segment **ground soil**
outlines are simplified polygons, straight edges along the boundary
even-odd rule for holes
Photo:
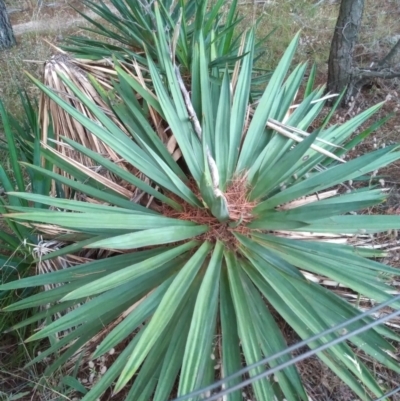
[[[34,9],[30,8],[24,9],[22,11],[11,13],[10,17],[14,32],[17,37],[26,33],[37,33],[53,31],[60,31],[60,33],[72,27],[73,26],[85,23],[87,21],[78,13],[81,12],[91,18],[96,17],[96,14],[83,5],[81,1],[77,0],[74,0],[67,3],[66,2],[44,3],[42,7]],[[113,10],[115,8],[110,5],[110,9]]]

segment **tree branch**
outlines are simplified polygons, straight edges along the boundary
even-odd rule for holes
[[[377,67],[382,67],[386,65],[390,62],[400,49],[400,39],[399,39],[386,56],[377,63]]]
[[[381,70],[377,70],[365,69],[355,68],[354,71],[354,75],[358,76],[361,78],[359,79],[372,78],[392,79],[400,77],[400,71],[396,71],[389,69]]]

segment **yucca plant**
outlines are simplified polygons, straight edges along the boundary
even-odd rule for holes
[[[151,87],[151,78],[148,72],[145,49],[157,63],[158,57],[154,33],[159,29],[151,2],[134,0],[114,1],[108,4],[93,2],[89,0],[82,3],[96,14],[99,20],[95,20],[82,13],[89,23],[88,31],[96,34],[95,39],[84,37],[71,37],[67,39],[68,44],[62,48],[51,45],[58,53],[45,62],[43,83],[63,95],[65,100],[96,122],[96,119],[80,100],[76,98],[66,85],[58,78],[57,73],[66,75],[90,98],[106,111],[108,107],[101,97],[97,95],[93,85],[101,92],[108,92],[112,95],[112,80],[117,79],[116,67],[122,68],[140,87],[144,81]],[[200,82],[190,80],[192,76],[199,76],[196,72],[191,75],[193,53],[193,44],[201,29],[206,47],[212,49],[209,65],[218,76],[218,66],[229,67],[232,71],[236,61],[244,55],[244,35],[237,28],[242,19],[238,16],[236,0],[227,7],[221,0],[211,4],[206,0],[191,2],[174,2],[166,0],[159,3],[163,34],[169,38],[170,45],[169,50],[171,57],[180,65],[185,81],[195,88]],[[90,170],[93,166],[91,159],[61,144],[58,140],[59,136],[64,135],[118,163],[119,157],[113,151],[42,93],[40,103],[41,139],[47,145],[47,127],[50,120],[53,124],[56,148],[61,154],[69,155]],[[252,96],[255,100],[259,94],[259,86],[269,80],[270,74],[253,67],[252,86]],[[158,130],[157,133],[167,145],[170,152],[174,153],[173,147],[176,143],[169,133]],[[257,52],[261,51],[261,45],[269,35],[256,44]],[[176,159],[179,155],[179,149],[172,155]],[[67,186],[63,186],[67,196],[69,191]],[[106,178],[113,180],[113,176],[108,174]],[[118,125],[118,118],[114,115],[114,120]],[[160,124],[155,120],[155,127]],[[156,117],[152,113],[151,120]],[[114,59],[118,60],[117,66]]]
[[[130,64],[132,58],[147,66],[147,60],[144,53],[145,47],[153,59],[157,58],[157,47],[152,33],[161,28],[156,21],[153,5],[154,1],[144,0],[111,0],[109,4],[87,0],[83,0],[83,4],[100,18],[99,22],[77,10],[90,24],[86,30],[97,35],[98,39],[90,39],[86,37],[69,36],[63,49],[73,53],[76,57],[88,60],[97,60],[114,56]],[[190,71],[192,53],[191,46],[198,36],[200,29],[207,39],[207,47],[213,42],[218,44],[218,53],[221,58],[222,65],[237,57],[235,49],[240,46],[240,36],[235,35],[235,28],[241,20],[237,11],[237,0],[231,2],[223,13],[224,0],[219,0],[211,4],[208,0],[194,1],[182,1],[164,0],[159,2],[160,10],[160,17],[163,21],[162,32],[171,39],[171,56],[181,65]],[[217,59],[213,60],[214,64],[218,63]]]
[[[379,302],[390,300],[393,290],[387,279],[399,271],[372,259],[385,254],[366,245],[370,236],[388,229],[400,229],[400,217],[350,213],[381,203],[386,197],[369,174],[399,159],[398,146],[390,146],[345,162],[346,153],[371,131],[351,136],[381,105],[370,108],[342,125],[328,125],[330,114],[318,129],[309,129],[324,107],[324,88],[313,89],[315,68],[305,86],[304,99],[295,104],[307,65],[302,64],[289,71],[298,40],[297,35],[285,52],[259,102],[250,103],[250,83],[253,71],[255,32],[248,32],[244,54],[234,75],[227,68],[209,69],[209,61],[213,53],[201,33],[193,40],[193,80],[199,83],[190,94],[169,49],[160,12],[155,4],[157,66],[150,51],[146,55],[154,92],[144,84],[139,89],[136,81],[120,67],[112,99],[100,92],[130,136],[65,76],[59,76],[98,121],[94,122],[36,80],[42,91],[147,179],[145,180],[66,137],[64,146],[70,146],[143,193],[135,202],[114,184],[106,183],[50,147],[42,148],[42,157],[68,173],[74,180],[30,164],[29,168],[85,195],[85,200],[55,198],[41,194],[10,192],[9,197],[50,207],[39,211],[25,205],[9,205],[5,219],[30,225],[64,242],[65,246],[41,260],[98,249],[108,250],[107,257],[58,271],[26,278],[0,286],[1,290],[57,285],[52,291],[40,292],[5,309],[13,311],[46,304],[47,310],[16,326],[20,327],[66,310],[61,318],[48,323],[26,341],[41,340],[60,332],[67,333],[30,363],[58,354],[46,371],[49,376],[61,365],[81,357],[92,362],[81,375],[89,375],[100,360],[103,366],[83,400],[95,400],[108,390],[115,394],[127,390],[126,400],[168,400],[200,388],[287,347],[280,325],[283,320],[302,340],[360,314],[358,309],[318,282],[320,278]],[[399,364],[389,353],[395,349],[389,340],[399,341],[398,334],[379,326],[319,353],[318,357],[364,401],[383,394],[383,389],[366,365],[364,356],[400,373]],[[295,365],[275,373],[275,377],[252,382],[255,400],[309,400]],[[183,155],[177,163],[148,120],[149,110],[161,116],[160,126],[171,131]],[[341,335],[334,332],[308,345],[312,349]],[[352,331],[373,320],[365,317],[347,328]],[[292,359],[290,354],[269,362],[272,367]],[[243,400],[241,390],[227,395],[228,400]],[[250,370],[250,378],[266,370],[266,365]],[[238,383],[240,377],[226,382],[226,388]],[[360,179],[357,189],[347,183]]]
[[[146,52],[156,63],[163,62],[159,57],[156,41],[154,39],[154,33],[161,29],[160,33],[168,38],[170,56],[181,68],[186,81],[198,76],[197,72],[192,70],[198,66],[193,61],[193,46],[198,40],[201,31],[206,49],[210,52],[209,67],[224,67],[234,68],[236,60],[243,56],[244,33],[240,25],[244,18],[239,16],[237,0],[227,3],[223,0],[212,1],[206,0],[187,1],[163,0],[158,2],[162,26],[157,23],[152,0],[112,0],[108,3],[83,0],[82,3],[90,10],[97,15],[97,19],[93,19],[83,12],[77,10],[90,25],[84,28],[91,36],[70,36],[66,38],[66,44],[61,45],[62,50],[67,52],[82,63],[90,66],[99,62],[109,64],[113,58],[117,58],[122,65],[132,70],[132,63],[140,65],[146,73],[148,66]],[[259,93],[258,85],[265,85],[270,76],[270,71],[260,68],[254,68],[258,75],[252,77],[252,95],[257,97]],[[263,47],[267,38],[272,34],[274,30],[255,43],[255,50],[258,58],[264,51]],[[198,85],[195,80],[192,85]],[[261,19],[252,22],[258,23]]]
[[[24,192],[28,189],[33,193],[48,194],[51,182],[49,178],[29,169],[23,169],[19,163],[26,162],[41,167],[40,156],[40,143],[39,124],[37,116],[37,105],[31,101],[25,92],[20,91],[20,97],[23,111],[22,118],[17,118],[7,110],[0,100],[0,121],[4,134],[4,143],[1,147],[3,154],[0,163],[0,184],[4,191],[16,191]],[[35,265],[35,259],[32,250],[37,244],[38,237],[31,229],[20,223],[6,218],[1,220],[0,245],[0,261],[1,271],[0,282],[5,283],[23,277],[30,273],[30,269]],[[0,213],[4,214],[9,206],[28,206],[28,202],[3,193],[0,199]],[[8,291],[0,292],[0,300],[2,307],[9,305],[14,300],[23,298],[28,295],[32,294],[32,289],[27,289],[17,295]],[[10,323],[5,314],[0,320],[0,330],[2,331],[8,327]],[[43,204],[33,204],[34,207],[42,208]],[[45,168],[51,170],[52,166],[46,163]]]
[[[78,59],[74,59],[63,51],[50,58],[45,64],[43,78],[43,84],[56,90],[71,106],[85,114],[95,122],[96,119],[80,100],[75,97],[74,95],[58,76],[58,74],[63,74],[76,84],[85,95],[111,116],[115,123],[119,124],[118,117],[112,114],[106,102],[102,100],[95,88],[104,91],[112,90],[111,80],[118,76],[111,62],[103,66],[101,62],[93,63],[84,63]],[[62,143],[59,136],[68,137],[106,157],[122,166],[124,165],[123,160],[101,141],[77,121],[68,114],[47,96],[42,92],[40,99],[39,114],[41,130],[41,140],[44,146],[53,145],[61,154],[71,157],[81,166],[99,172],[100,170],[94,161]],[[69,197],[69,187],[64,185],[65,196]],[[113,176],[105,172],[105,179],[112,180]],[[52,129],[53,136],[49,138],[48,129]],[[54,169],[69,177],[62,169]],[[127,74],[133,74],[128,69]],[[120,124],[121,130],[125,128]],[[169,137],[164,134],[164,139]]]
[[[94,88],[95,85],[98,92],[108,92],[108,96],[113,96],[112,80],[119,78],[115,68],[120,68],[141,86],[144,82],[151,86],[145,50],[158,62],[158,58],[154,34],[158,29],[152,3],[134,0],[114,1],[108,4],[89,1],[83,3],[96,14],[102,21],[97,21],[83,14],[90,24],[88,30],[97,34],[97,39],[82,37],[72,37],[68,39],[69,44],[62,49],[51,45],[58,53],[46,61],[43,78],[43,83],[63,95],[65,100],[96,122],[96,119],[80,100],[76,98],[66,85],[58,77],[58,72],[66,75],[90,98],[106,112],[109,108],[105,101],[99,96]],[[237,1],[232,2],[227,8],[221,0],[210,5],[208,0],[189,2],[173,2],[166,0],[159,3],[163,32],[170,40],[169,50],[171,57],[181,66],[185,81],[195,88],[200,84],[196,81],[191,81],[192,76],[199,76],[196,72],[190,73],[191,69],[197,67],[192,65],[193,45],[201,27],[206,47],[212,50],[209,65],[218,77],[218,66],[229,67],[234,74],[235,61],[244,56],[244,34],[236,29],[241,20],[237,12]],[[88,169],[93,169],[94,163],[91,159],[60,143],[58,139],[62,135],[66,136],[114,161],[123,165],[123,161],[113,151],[42,93],[40,103],[41,138],[45,145],[48,139],[47,131],[50,120],[54,131],[55,148],[61,153],[70,156]],[[251,96],[255,100],[259,95],[259,87],[269,79],[271,73],[253,67]],[[174,159],[180,158],[180,150],[173,148],[176,142],[170,133],[158,130],[157,133],[167,146]],[[255,47],[260,50],[268,35],[257,43]],[[106,172],[105,179],[113,181],[115,177]],[[69,188],[64,185],[63,189],[69,197]],[[159,116],[153,113],[149,116],[153,120]],[[118,125],[118,118],[115,114],[114,120]],[[61,170],[62,174],[69,176],[65,171]],[[160,124],[154,121],[156,127]]]

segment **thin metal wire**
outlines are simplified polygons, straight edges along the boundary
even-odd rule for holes
[[[386,398],[396,394],[400,392],[400,386],[398,387],[393,390],[389,392],[388,392],[379,398],[378,398],[373,401],[381,401],[386,400]]]
[[[295,351],[313,341],[346,327],[351,324],[360,320],[399,300],[400,300],[400,295],[395,297],[364,312],[359,315],[311,337],[285,349],[275,354],[265,358],[251,365],[249,365],[233,374],[222,379],[206,387],[178,397],[172,401],[181,401],[203,394],[208,391],[211,391],[219,387],[229,381],[248,372],[257,367],[265,364],[289,353]],[[352,336],[367,330],[391,318],[400,314],[400,310],[377,320],[376,320],[357,330],[346,334],[323,345],[324,349],[341,342]],[[285,363],[285,367],[289,366],[295,362],[296,357]],[[306,357],[313,356],[316,352],[319,352],[319,348],[307,352],[312,353]],[[255,380],[259,376],[256,376],[250,379],[250,383]],[[274,368],[276,371],[280,370],[280,364]],[[240,388],[248,384],[249,383],[244,384],[240,383]],[[268,375],[269,370],[263,373]],[[236,390],[226,389],[230,392]],[[217,398],[206,399],[210,401]],[[218,393],[218,397],[223,394]]]
[[[256,381],[269,376],[283,369],[312,356],[317,353],[325,350],[335,345],[340,343],[353,336],[364,332],[390,319],[400,315],[400,310],[392,313],[353,331],[335,339],[328,343],[306,352],[292,359],[266,371],[243,381],[236,385],[221,391],[209,397],[204,399],[204,401],[213,401],[225,395],[242,388]]]

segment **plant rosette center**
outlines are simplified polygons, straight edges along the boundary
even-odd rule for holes
[[[222,242],[231,249],[236,249],[237,240],[234,233],[245,235],[249,234],[252,230],[246,225],[253,220],[253,215],[252,210],[257,205],[257,201],[249,201],[248,196],[249,190],[247,182],[243,177],[239,177],[232,180],[223,194],[229,211],[229,220],[225,222],[221,222],[213,215],[208,207],[201,208],[194,206],[182,201],[172,194],[167,195],[171,198],[178,201],[182,207],[182,210],[176,210],[164,203],[158,210],[163,216],[180,220],[189,221],[193,222],[199,225],[206,225],[209,229],[206,233],[199,235],[197,239],[214,243],[218,241]],[[202,199],[200,192],[195,183],[191,182],[189,187],[201,201]]]

